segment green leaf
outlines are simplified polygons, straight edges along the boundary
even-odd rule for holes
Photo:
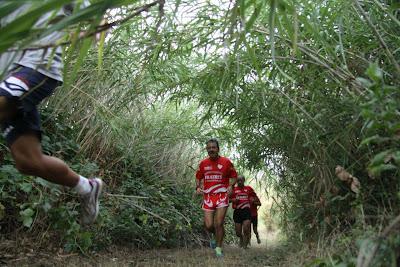
[[[25,192],[28,193],[30,193],[32,190],[32,184],[30,183],[23,183],[21,184],[20,185],[20,189]]]
[[[20,215],[24,217],[29,217],[33,216],[34,212],[31,208],[28,208],[22,211],[20,211]]]
[[[8,24],[0,28],[0,36],[2,37],[0,40],[0,53],[2,53],[9,48],[22,39],[26,39],[26,36],[29,36],[35,23],[39,20],[41,16],[47,12],[55,11],[61,7],[66,4],[72,1],[70,0],[50,0],[45,2],[42,4],[37,4],[33,5],[31,9]]]
[[[6,16],[10,14],[22,5],[23,3],[15,1],[13,2],[4,3],[0,3],[0,18],[4,18]]]
[[[392,153],[393,153],[394,150],[392,149],[388,149],[390,150],[386,150],[379,153],[374,156],[370,163],[370,166],[376,166],[376,165],[384,163],[385,158]]]
[[[27,208],[19,213],[22,218],[23,224],[24,226],[29,228],[32,224],[33,220],[32,216],[34,215],[34,211],[30,208]]]
[[[368,168],[370,174],[375,177],[379,177],[380,176],[382,172],[387,171],[394,170],[398,169],[398,167],[392,164],[382,164],[377,166]]]
[[[359,146],[360,147],[364,146],[365,145],[373,144],[377,144],[389,141],[391,139],[386,137],[382,137],[378,135],[376,135],[363,139]]]
[[[355,79],[359,82],[360,82],[361,85],[367,88],[371,87],[374,84],[371,81],[362,77],[358,77]]]
[[[252,28],[255,22],[259,16],[261,11],[264,6],[265,1],[263,1],[256,6],[255,7],[253,13],[250,18],[246,23],[245,30],[247,32]]]
[[[373,80],[377,82],[382,80],[383,78],[383,73],[381,69],[379,67],[377,63],[371,63],[368,68],[366,72],[367,75]]]
[[[64,86],[69,87],[71,83],[75,80],[77,74],[84,60],[84,59],[88,52],[90,48],[92,41],[91,37],[87,39],[83,40],[81,48],[80,48],[78,57],[72,71],[69,75],[69,76],[64,79]]]
[[[141,223],[145,224],[143,225],[147,224],[148,219],[148,215],[146,214],[141,214],[143,215],[139,216],[139,220],[143,222]]]
[[[93,242],[92,241],[92,234],[89,232],[84,232],[79,235],[80,239],[79,242],[82,249],[86,250],[91,246]]]
[[[33,221],[32,217],[25,217],[23,220],[23,225],[28,228],[30,228],[33,222]]]

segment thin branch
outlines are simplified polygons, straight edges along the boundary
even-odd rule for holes
[[[93,36],[98,33],[110,29],[110,28],[115,26],[120,25],[126,22],[145,11],[147,11],[152,7],[158,4],[163,5],[164,1],[165,0],[158,0],[140,7],[136,8],[136,12],[133,13],[125,18],[115,21],[111,23],[104,24],[97,27],[95,32],[92,32],[86,36],[85,37]]]
[[[117,194],[105,193],[105,195],[113,197],[119,197],[128,198],[143,199],[147,199],[150,197],[140,196],[129,195]]]
[[[159,219],[164,222],[168,224],[170,224],[170,221],[153,212],[148,210],[145,208],[130,201],[124,198],[121,198],[119,199],[125,201],[125,203],[129,204],[143,211],[144,211],[154,217]]]

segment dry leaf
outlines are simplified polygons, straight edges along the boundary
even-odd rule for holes
[[[343,167],[338,165],[337,167],[336,165],[335,172],[336,176],[341,180],[347,182],[349,185],[350,183],[350,188],[354,193],[358,194],[360,190],[361,185],[358,179],[350,174],[350,173],[346,171]]]
[[[338,165],[337,167],[336,165],[335,172],[336,175],[340,180],[350,182],[352,177],[352,175],[346,171],[343,167]]]

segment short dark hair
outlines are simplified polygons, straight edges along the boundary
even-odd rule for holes
[[[208,143],[215,143],[216,144],[218,149],[219,149],[219,143],[217,139],[216,138],[212,138],[210,139],[206,142],[206,146]]]

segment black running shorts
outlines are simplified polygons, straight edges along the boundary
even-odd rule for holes
[[[235,209],[233,215],[233,219],[235,223],[237,223],[241,224],[246,220],[251,220],[251,213],[249,208],[244,208],[246,209]]]
[[[7,77],[0,83],[0,96],[4,96],[14,105],[16,105],[17,111],[12,118],[6,119],[8,120],[1,123],[3,134],[9,146],[20,136],[28,132],[33,132],[37,134],[40,140],[41,132],[40,117],[37,106],[43,99],[51,95],[56,88],[61,84],[61,82],[48,77],[30,68],[26,67],[20,66],[9,73]]]

